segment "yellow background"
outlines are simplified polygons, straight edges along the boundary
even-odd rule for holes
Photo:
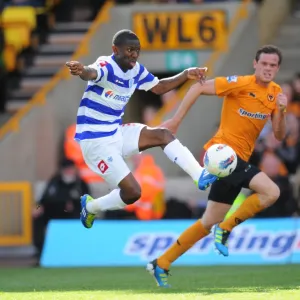
[[[220,10],[216,11],[201,11],[193,12],[189,11],[181,12],[155,12],[135,13],[133,16],[133,31],[137,34],[140,39],[142,48],[144,50],[164,50],[187,49],[220,49],[225,48],[225,44],[227,40],[227,34],[226,13],[223,11]],[[146,19],[148,23],[148,27],[153,30],[155,22],[158,19],[163,28],[166,28],[168,17],[170,20],[170,24],[166,42],[163,42],[159,33],[155,33],[154,38],[152,43],[148,40],[147,31],[144,20]],[[200,37],[199,32],[199,23],[204,20],[209,15],[213,20],[207,20],[202,23],[205,27],[213,28],[215,32],[215,38],[209,43]],[[178,19],[182,18],[182,30],[183,36],[191,39],[191,42],[182,42],[179,40],[178,27]],[[204,38],[210,38],[210,30],[204,30]]]

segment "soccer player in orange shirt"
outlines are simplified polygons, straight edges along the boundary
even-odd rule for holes
[[[273,80],[279,69],[282,59],[281,51],[276,46],[265,46],[257,51],[253,64],[255,71],[253,75],[245,76],[238,76],[220,77],[207,81],[203,84],[197,83],[190,88],[173,118],[165,122],[163,126],[175,133],[186,114],[200,95],[216,95],[224,98],[220,127],[214,137],[203,146],[206,150],[212,145],[218,143],[227,144],[235,150],[238,156],[238,161],[236,169],[232,174],[213,183],[209,193],[207,206],[202,218],[182,233],[174,244],[161,257],[147,264],[147,269],[155,278],[159,286],[168,287],[167,277],[170,266],[175,260],[189,249],[197,242],[209,234],[212,227],[217,224],[214,229],[214,241],[216,250],[224,256],[228,256],[227,240],[234,227],[271,205],[278,199],[280,191],[277,185],[264,173],[248,162],[255,145],[256,140],[269,118],[271,118],[274,135],[279,141],[285,137],[286,130],[285,115],[287,100],[280,87]],[[256,192],[243,202],[239,208],[225,221],[224,218],[243,186]]]

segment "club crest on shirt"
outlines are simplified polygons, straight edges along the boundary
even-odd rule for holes
[[[108,62],[101,60],[97,63],[99,63],[100,67],[103,67],[107,65],[108,63]]]
[[[267,97],[270,102],[274,101],[274,95],[268,94]]]

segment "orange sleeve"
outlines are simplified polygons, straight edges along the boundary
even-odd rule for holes
[[[219,77],[215,78],[215,86],[216,94],[221,97],[226,96],[230,94],[242,86],[244,86],[247,84],[247,80],[242,76],[238,76],[234,75],[233,76],[223,77]]]

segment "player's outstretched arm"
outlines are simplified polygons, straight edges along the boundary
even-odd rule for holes
[[[174,134],[177,131],[179,126],[189,110],[201,94],[202,95],[216,95],[215,83],[214,79],[206,81],[204,84],[196,83],[190,87],[187,93],[184,97],[180,105],[172,119],[168,120],[161,125],[163,127],[167,128],[173,132]]]
[[[287,103],[287,98],[284,94],[280,93],[277,97],[276,100],[277,104],[277,108],[275,112],[272,115],[272,126],[275,137],[277,140],[281,141],[285,138],[286,132],[286,124],[285,115]]]
[[[98,75],[96,70],[90,67],[84,65],[77,61],[69,61],[71,62],[66,62],[66,66],[68,67],[71,74],[71,75],[76,76],[78,76],[83,80],[87,81],[96,79]]]
[[[191,68],[187,69],[180,73],[172,77],[161,79],[158,84],[151,89],[152,92],[159,95],[163,94],[167,92],[176,88],[187,81],[189,79],[193,80],[197,80],[201,83],[202,83],[206,80],[205,79],[207,68],[203,67],[205,68]]]

